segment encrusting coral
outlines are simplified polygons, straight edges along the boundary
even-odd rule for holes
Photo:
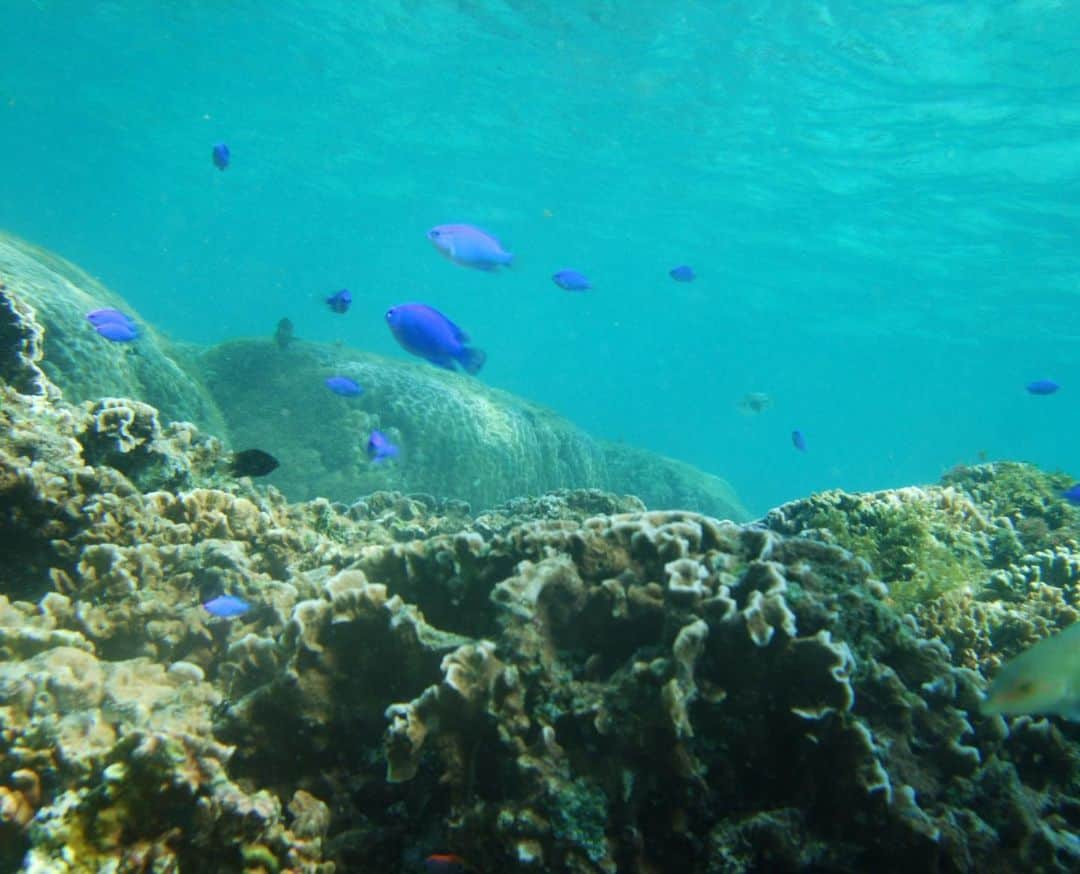
[[[4,545],[0,618],[0,869],[25,871],[180,870],[311,872],[421,871],[427,853],[454,851],[478,871],[649,872],[1075,870],[1080,863],[1078,727],[1056,718],[983,716],[980,694],[1003,660],[1077,619],[1080,523],[1043,474],[1020,466],[987,466],[950,473],[948,485],[866,495],[829,493],[783,506],[749,526],[587,490],[517,500],[473,518],[461,502],[381,492],[348,506],[323,500],[291,505],[277,492],[223,476],[224,449],[189,425],[164,425],[151,407],[117,398],[71,406],[49,392],[0,387],[0,510]],[[214,617],[200,604],[224,592],[246,600],[251,609],[232,619]]]

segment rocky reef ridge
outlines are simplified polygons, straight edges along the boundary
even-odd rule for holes
[[[380,491],[353,503],[289,502],[277,491],[223,475],[225,449],[191,424],[168,424],[145,403],[114,398],[71,405],[50,389],[7,382],[0,392],[0,870],[34,871],[419,872],[428,853],[455,851],[477,871],[654,872],[1075,870],[1080,863],[1080,728],[1056,718],[982,716],[980,694],[1002,661],[1077,618],[1080,522],[1057,494],[1061,482],[1024,465],[988,465],[955,471],[941,486],[859,495],[827,493],[778,508],[755,524],[738,524],[682,510],[646,510],[638,499],[585,490],[517,500],[476,516],[461,503]],[[244,598],[252,610],[234,619],[216,619],[199,604],[223,592]]]

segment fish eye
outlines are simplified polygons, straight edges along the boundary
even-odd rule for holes
[[[436,238],[440,236],[440,231],[437,229],[430,230],[428,235],[432,238]]]

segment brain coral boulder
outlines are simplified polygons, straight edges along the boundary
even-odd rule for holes
[[[223,421],[207,391],[181,365],[182,354],[144,322],[121,299],[83,271],[55,255],[12,236],[0,233],[0,350],[0,376],[15,389],[26,394],[43,394],[49,379],[74,403],[113,395],[137,399],[156,406],[165,420],[190,421],[216,434],[224,433]],[[136,321],[140,336],[133,344],[113,343],[96,333],[85,317],[89,311],[106,307],[119,308]]]
[[[390,360],[357,351],[297,342],[282,350],[270,341],[246,340],[219,345],[202,356],[206,380],[225,415],[234,446],[261,446],[283,462],[269,480],[294,500],[322,496],[345,502],[380,488],[455,497],[485,508],[518,496],[571,487],[596,487],[639,495],[645,503],[681,506],[726,518],[743,519],[747,516],[730,487],[721,480],[660,456],[602,445],[555,413],[470,378],[425,365]],[[376,465],[366,455],[366,441],[373,428],[381,431],[402,448],[400,460]],[[328,390],[324,381],[332,375],[345,375],[364,388],[360,396],[341,397]]]

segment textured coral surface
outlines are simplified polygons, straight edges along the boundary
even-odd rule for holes
[[[478,474],[539,488],[531,452],[570,482],[603,468],[657,487],[672,509],[647,509],[639,498],[583,489],[515,499],[475,516],[464,501],[382,490],[354,501],[289,503],[277,489],[232,478],[222,441],[137,399],[89,396],[70,404],[50,378],[48,328],[22,296],[0,293],[0,872],[420,872],[430,852],[457,852],[478,872],[1064,872],[1080,870],[1080,727],[1055,717],[981,715],[980,695],[1003,661],[1080,618],[1080,518],[1059,495],[1070,480],[1013,463],[952,470],[940,486],[868,494],[824,493],[777,508],[755,524],[736,524],[676,507],[725,488],[692,471],[625,448],[595,446],[557,420],[494,392],[453,395],[464,378],[356,359],[351,365],[381,404],[341,413],[341,424],[389,429],[407,442],[429,430],[424,405],[440,397],[459,427],[457,450],[476,457],[498,437],[506,454]],[[201,604],[223,593],[244,599],[251,609],[235,618],[214,617]],[[252,363],[285,350],[240,343],[234,376]],[[61,263],[47,281],[87,285]],[[27,254],[3,243],[0,269]],[[404,398],[398,379],[429,393]],[[298,358],[316,379],[323,362]]]
[[[295,501],[319,497],[347,501],[379,489],[446,495],[486,508],[522,494],[535,494],[570,486],[587,486],[637,494],[651,506],[680,506],[739,521],[749,517],[728,483],[679,462],[627,446],[596,441],[552,411],[488,387],[477,379],[402,360],[393,360],[342,347],[296,341],[283,350],[270,339],[233,341],[202,349],[172,342],[144,323],[122,299],[80,269],[53,254],[0,232],[0,380],[24,394],[62,393],[67,401],[97,403],[97,416],[125,441],[141,439],[152,413],[136,411],[136,400],[159,409],[161,422],[189,421],[238,449],[259,448],[276,456],[282,464],[267,480]],[[118,308],[135,318],[140,334],[134,343],[113,343],[97,334],[84,316],[101,307]],[[378,427],[403,450],[399,462],[374,465],[366,455],[367,438]],[[362,396],[346,398],[331,393],[323,382],[331,375],[348,375],[364,388]],[[126,426],[118,419],[135,416]]]
[[[955,470],[943,486],[860,495],[827,493],[778,508],[757,524],[741,525],[681,510],[649,511],[636,499],[578,490],[513,501],[474,517],[462,503],[379,491],[349,506],[320,499],[291,505],[277,491],[224,477],[222,445],[187,425],[163,424],[156,409],[115,398],[78,406],[0,386],[0,515],[0,871],[421,872],[427,853],[453,851],[482,872],[1069,871],[1080,868],[1080,730],[1056,718],[981,716],[979,694],[1003,660],[1076,619],[1080,556],[1077,513],[1058,498],[1061,481],[1017,464]],[[199,604],[221,592],[243,597],[253,608],[236,619],[215,619]]]

